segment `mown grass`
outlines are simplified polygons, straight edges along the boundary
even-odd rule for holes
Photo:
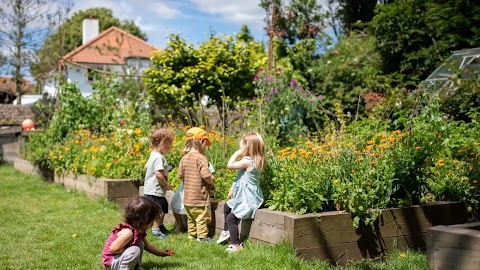
[[[6,165],[1,165],[0,170],[0,269],[102,269],[100,261],[104,242],[113,227],[121,221],[122,213],[115,204],[107,201],[90,199],[82,194],[64,189],[62,185],[47,183],[39,178],[23,174]],[[224,269],[297,269],[374,270],[389,269],[422,270],[427,268],[425,255],[418,251],[394,252],[382,260],[374,261],[367,260],[353,263],[345,267],[334,267],[324,262],[305,262],[295,256],[293,250],[286,244],[272,246],[251,242],[246,243],[244,252],[236,254],[225,254],[225,246],[220,246],[213,243],[208,244],[191,241],[184,235],[173,235],[167,240],[149,239],[161,248],[173,248],[177,254],[173,257],[165,258],[156,257],[146,253],[144,257],[144,268],[149,269],[213,269],[217,270]]]

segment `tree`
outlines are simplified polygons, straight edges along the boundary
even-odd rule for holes
[[[281,0],[262,0],[260,6],[266,10],[267,15],[274,14],[273,30],[278,38],[285,40],[290,45],[294,45],[297,41],[306,39],[317,38],[321,35],[324,29],[324,21],[326,17],[326,14],[323,10],[320,1],[314,0],[291,0],[288,4],[284,4]],[[267,17],[266,20],[267,24],[271,23],[272,19]]]
[[[260,6],[265,9],[267,15],[266,20],[267,25],[266,29],[269,34],[275,33],[275,40],[269,42],[272,48],[275,44],[275,57],[280,67],[288,67],[289,72],[296,72],[302,78],[297,78],[308,82],[308,88],[310,89],[314,86],[310,71],[313,63],[319,56],[320,52],[329,41],[327,35],[324,33],[325,27],[326,12],[322,9],[321,1],[313,0],[292,0],[287,3],[280,0],[262,0]],[[274,56],[269,54],[270,58]]]
[[[344,32],[348,32],[355,29],[358,30],[364,30],[366,24],[372,20],[375,14],[375,9],[378,4],[385,4],[390,3],[395,1],[393,0],[328,0],[327,4],[329,8],[330,12],[330,24],[333,28],[338,36],[343,29]]]
[[[180,107],[189,107],[197,103],[200,96],[206,95],[217,105],[221,104],[223,95],[233,98],[252,98],[254,94],[253,78],[258,69],[265,67],[266,57],[263,44],[253,41],[245,42],[245,30],[236,37],[229,36],[221,37],[214,34],[206,41],[196,48],[177,35],[170,36],[167,48],[153,57],[153,66],[145,71],[148,92],[157,104],[162,104],[162,108],[176,110]]]
[[[378,14],[371,22],[371,29],[377,40],[376,47],[382,56],[384,73],[399,73],[407,75],[407,77],[424,79],[445,59],[450,55],[452,50],[462,49],[480,46],[480,6],[480,2],[472,0],[447,0],[443,1],[433,0],[404,0],[381,6]]]
[[[21,104],[21,97],[23,93],[23,88],[24,78],[28,73],[28,67],[35,60],[34,52],[38,47],[40,41],[47,30],[49,25],[48,21],[54,10],[53,6],[56,2],[41,0],[4,0],[0,6],[0,37],[2,45],[6,47],[8,52],[4,59],[7,73],[11,72],[16,87],[17,97],[17,104]]]
[[[146,34],[132,21],[125,20],[121,21],[117,18],[114,17],[112,11],[106,8],[93,8],[90,9],[79,11],[72,15],[69,19],[65,20],[61,17],[56,18],[59,26],[56,32],[45,40],[44,44],[37,52],[38,58],[38,62],[32,65],[32,74],[37,78],[41,80],[44,75],[56,67],[59,59],[67,53],[82,45],[82,21],[87,18],[95,18],[99,20],[99,27],[100,33],[112,26],[116,26],[128,32],[145,40],[147,39]]]

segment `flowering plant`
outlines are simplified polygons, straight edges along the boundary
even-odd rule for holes
[[[298,137],[301,134],[307,134],[308,130],[307,121],[315,121],[322,115],[321,110],[322,95],[315,96],[312,90],[303,88],[295,79],[290,77],[279,68],[274,77],[261,70],[255,75],[254,79],[256,98],[255,98],[259,106],[259,112],[261,113],[262,125],[267,134],[279,138],[281,144],[287,144],[290,139]]]

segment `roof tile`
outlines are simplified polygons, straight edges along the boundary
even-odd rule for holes
[[[119,28],[112,26],[93,39],[67,54],[62,58],[70,61],[80,63],[111,64],[126,64],[126,60],[129,58],[150,58],[152,52],[159,49],[141,39]]]

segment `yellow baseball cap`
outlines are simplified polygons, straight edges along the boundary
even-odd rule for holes
[[[193,139],[199,140],[206,139],[206,146],[208,146],[212,144],[208,138],[208,135],[206,131],[202,129],[197,127],[194,127],[187,130],[186,135],[186,141],[195,140]]]

